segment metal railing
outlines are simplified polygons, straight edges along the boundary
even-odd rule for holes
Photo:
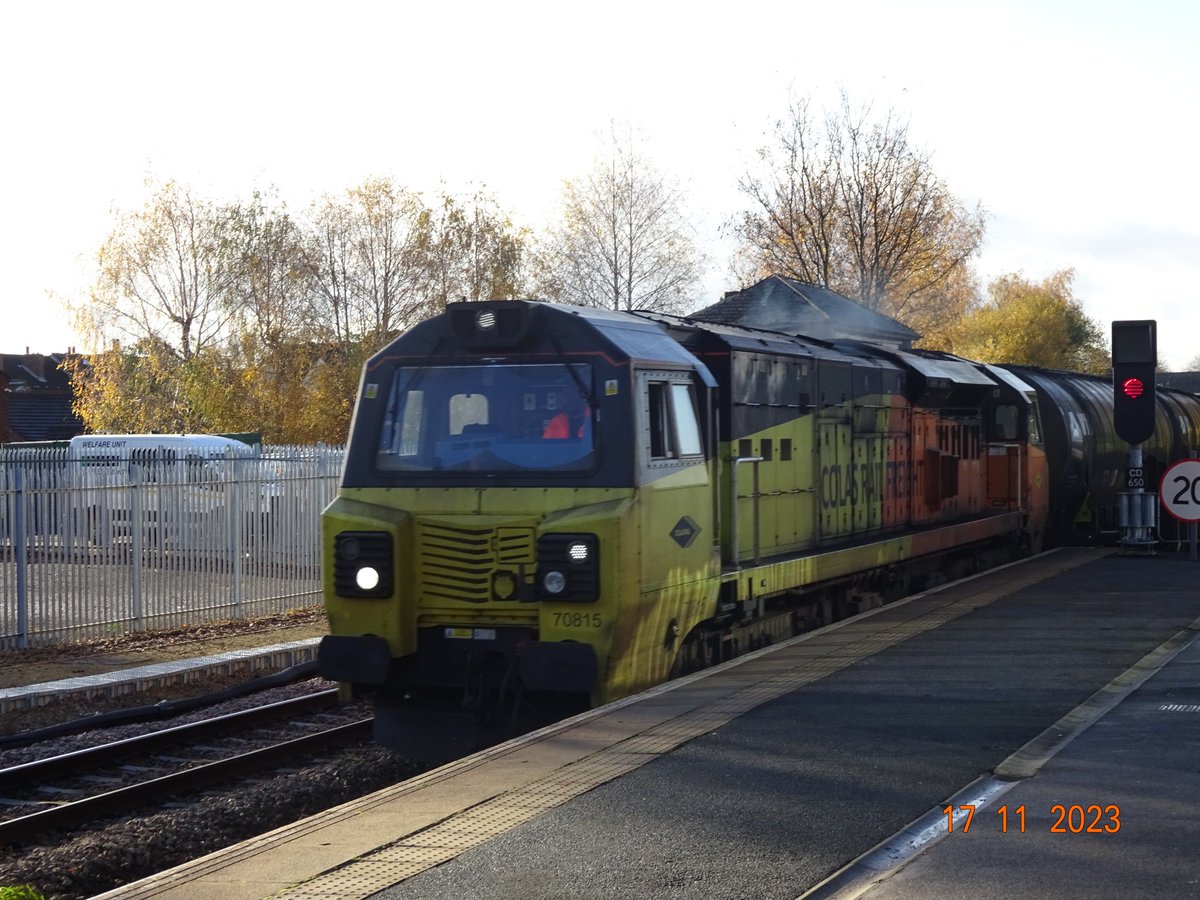
[[[320,603],[320,513],[336,494],[342,459],[341,447],[265,447],[254,457],[183,461],[124,461],[98,466],[67,458],[67,450],[0,450],[0,650],[279,612]]]

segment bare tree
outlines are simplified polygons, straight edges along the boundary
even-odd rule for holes
[[[628,310],[682,311],[691,306],[704,263],[684,211],[684,196],[677,184],[660,174],[636,148],[631,131],[619,136],[614,127],[609,145],[588,174],[564,183],[561,224],[551,230],[543,261],[542,286],[554,298],[578,304]]]
[[[250,202],[229,207],[225,212],[224,240],[229,258],[228,266],[232,275],[229,290],[240,319],[239,333],[250,337],[261,346],[276,352],[288,341],[312,332],[310,325],[313,319],[312,298],[313,277],[300,228],[284,209],[269,209],[267,198],[256,192]]]
[[[788,120],[776,123],[776,144],[759,150],[760,171],[743,177],[738,187],[752,200],[751,208],[738,217],[733,228],[742,242],[743,275],[784,274],[839,291],[876,310],[905,321],[922,319],[919,309],[923,304],[961,293],[947,287],[962,282],[961,275],[983,239],[985,215],[980,207],[968,211],[934,173],[929,155],[910,146],[907,127],[891,111],[878,121],[871,118],[869,108],[855,112],[844,95],[838,113],[826,116],[823,128],[814,125],[807,100],[793,104]]]
[[[150,341],[186,361],[205,348],[224,337],[235,308],[229,292],[232,275],[222,248],[223,222],[211,203],[196,197],[173,181],[159,187],[141,211],[117,214],[116,225],[99,252],[97,279],[87,303],[75,309],[81,328],[99,346],[115,336],[131,343]]]
[[[348,191],[344,198],[325,197],[314,212],[315,236],[309,240],[310,260],[316,291],[323,307],[327,310],[338,335],[345,336],[385,335],[403,329],[421,318],[425,311],[421,293],[422,257],[426,211],[418,195],[394,184],[390,179],[376,178]]]
[[[339,346],[350,347],[354,337],[351,313],[355,264],[354,259],[354,237],[352,225],[353,214],[348,204],[327,198],[313,212],[312,230],[308,242],[308,257],[312,282],[317,321],[328,336]]]
[[[528,239],[527,230],[516,227],[491,194],[480,188],[464,200],[443,193],[433,207],[425,211],[423,234],[424,241],[423,282],[430,309],[443,310],[447,302],[460,299],[474,301],[514,297],[526,288],[525,267]]]

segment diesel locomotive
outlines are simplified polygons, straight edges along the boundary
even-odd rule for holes
[[[338,495],[323,514],[324,594],[331,632],[318,649],[321,674],[376,696],[376,740],[406,752],[442,757],[470,747],[475,732],[545,700],[597,705],[923,588],[1039,549],[1063,532],[1090,534],[1107,525],[1107,507],[1123,469],[1098,379],[1040,370],[997,367],[911,347],[905,335],[860,322],[828,328],[835,294],[776,277],[688,318],[512,301],[455,304],[395,339],[365,364]],[[1181,394],[1164,414],[1153,452],[1167,460],[1200,443],[1200,401]],[[770,305],[774,320],[754,317]]]

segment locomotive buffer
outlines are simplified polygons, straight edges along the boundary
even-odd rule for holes
[[[1114,425],[1117,435],[1130,444],[1126,491],[1119,494],[1118,521],[1121,548],[1151,552],[1156,542],[1154,534],[1157,523],[1157,495],[1145,491],[1146,476],[1141,445],[1154,434],[1156,421],[1156,320],[1127,320],[1112,322],[1112,342]]]

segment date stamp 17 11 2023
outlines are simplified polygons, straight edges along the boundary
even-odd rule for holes
[[[1121,810],[1117,804],[1052,804],[1048,821],[1049,833],[1066,834],[1117,834],[1121,828]],[[943,808],[949,833],[968,834],[975,821],[976,805],[965,804],[956,806],[952,805]],[[995,810],[1001,833],[1017,832],[1022,833],[1027,831],[1025,805],[1010,808],[1007,804]]]

